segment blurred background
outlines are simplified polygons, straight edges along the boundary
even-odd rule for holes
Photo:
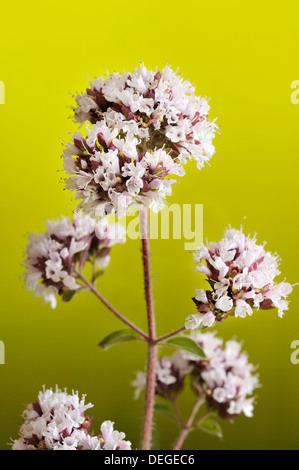
[[[204,204],[204,238],[218,241],[229,224],[237,228],[242,224],[246,233],[257,233],[259,242],[267,241],[267,248],[282,256],[281,277],[291,283],[299,281],[298,262],[298,140],[299,106],[291,102],[291,83],[299,78],[298,57],[298,1],[270,4],[254,0],[249,3],[215,1],[210,3],[192,0],[111,2],[96,1],[90,4],[75,0],[46,3],[17,1],[1,4],[1,50],[0,79],[5,85],[5,104],[0,106],[1,155],[2,162],[1,193],[1,293],[0,338],[6,345],[6,364],[0,366],[0,449],[7,449],[9,438],[17,436],[24,405],[34,400],[42,385],[66,387],[85,393],[94,405],[94,429],[105,419],[115,420],[117,429],[124,430],[135,448],[139,446],[143,401],[133,401],[133,390],[130,384],[136,371],[144,368],[146,354],[145,345],[132,343],[102,351],[96,345],[106,334],[123,327],[90,293],[79,295],[67,304],[59,303],[55,311],[24,289],[22,264],[28,233],[43,229],[46,219],[71,214],[75,206],[62,184],[62,141],[77,129],[71,118],[72,94],[85,90],[89,79],[109,71],[131,70],[143,60],[148,68],[170,64],[196,85],[198,94],[211,98],[211,118],[218,117],[221,135],[215,139],[217,153],[200,173],[192,162],[186,166],[186,175],[175,188],[171,203]],[[291,342],[299,339],[298,288],[294,289],[286,318],[279,319],[276,311],[257,311],[250,319],[227,319],[216,331],[226,339],[235,338],[242,340],[252,362],[258,365],[263,387],[259,390],[254,419],[238,418],[234,424],[222,423],[224,435],[222,440],[198,432],[190,435],[184,447],[190,449],[299,449],[299,366],[291,363]],[[191,299],[196,288],[205,287],[204,277],[196,272],[191,254],[184,249],[184,240],[153,240],[152,245],[152,268],[158,333],[163,334],[180,327],[188,315],[195,312]],[[146,326],[139,241],[128,240],[125,245],[113,248],[110,268],[99,282],[99,289],[114,305],[142,328]],[[154,448],[168,449],[179,431],[165,417],[156,417]],[[185,416],[191,406],[192,394],[188,390],[180,402]]]

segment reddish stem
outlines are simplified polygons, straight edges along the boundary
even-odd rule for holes
[[[95,287],[95,286],[90,283],[80,272],[76,272],[77,275],[81,280],[86,287],[105,305],[116,317],[146,340],[147,341],[149,339],[147,335],[119,312],[101,295]]]
[[[182,429],[181,433],[174,447],[174,450],[180,450],[186,438],[192,429],[192,425],[196,415],[202,403],[202,399],[203,398],[199,397],[196,402],[186,423]]]
[[[160,337],[155,340],[155,343],[159,343],[166,340],[171,338],[181,333],[186,330],[185,326],[179,329],[174,331],[174,332],[168,334]]]
[[[146,303],[147,309],[148,329],[149,338],[148,345],[147,372],[144,414],[141,449],[144,450],[149,450],[151,446],[152,429],[155,397],[156,379],[157,347],[155,343],[156,337],[155,319],[150,266],[149,230],[148,221],[148,210],[145,206],[140,212],[140,223],[142,242],[142,254],[144,274],[144,283]]]

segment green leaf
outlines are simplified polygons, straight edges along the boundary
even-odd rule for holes
[[[105,271],[103,270],[99,271],[98,271],[94,274],[93,278],[93,282],[97,280],[97,279],[105,274]]]
[[[122,329],[124,330],[119,330],[112,333],[103,339],[98,345],[100,347],[105,350],[112,346],[117,344],[126,342],[140,339],[140,337],[137,333],[130,329]]]
[[[203,421],[198,425],[198,429],[199,429],[207,433],[218,437],[221,438],[223,437],[223,434],[220,426],[218,422],[211,419],[207,419]]]
[[[187,337],[182,336],[180,337],[172,338],[167,341],[167,344],[173,345],[178,347],[194,355],[204,359],[206,357],[204,351],[200,348],[196,342],[191,339]]]
[[[160,404],[155,404],[154,407],[155,412],[160,413],[166,415],[170,418],[176,421],[176,416],[173,410],[173,409],[166,405]]]
[[[62,297],[62,301],[65,302],[69,302],[78,291],[79,290],[67,290],[67,291],[63,293]]]

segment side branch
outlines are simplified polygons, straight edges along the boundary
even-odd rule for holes
[[[186,423],[182,428],[181,433],[174,447],[174,450],[180,450],[186,438],[189,434],[192,429],[193,422],[199,409],[203,402],[202,397],[198,397],[197,401],[196,401],[194,406]]]
[[[156,345],[157,344],[173,337],[176,336],[186,330],[185,326],[179,329],[174,331],[174,332],[168,334],[160,337],[155,340]]]
[[[137,333],[147,341],[148,341],[148,337],[145,333],[129,320],[114,308],[98,291],[80,272],[76,272],[78,278],[82,281],[86,288],[92,292],[113,314],[126,325]]]

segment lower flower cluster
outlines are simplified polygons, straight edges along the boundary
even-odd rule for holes
[[[125,440],[125,433],[114,430],[114,423],[110,421],[103,422],[100,429],[100,434],[96,436],[90,434],[90,429],[92,418],[85,416],[85,412],[94,406],[90,403],[86,404],[84,395],[80,400],[78,393],[69,394],[56,388],[56,390],[46,389],[39,393],[37,401],[29,405],[23,413],[24,422],[21,427],[20,432],[20,439],[13,441],[13,450],[131,450],[131,443]]]
[[[253,391],[259,386],[259,379],[255,371],[256,367],[249,363],[247,354],[241,351],[241,344],[234,340],[228,341],[224,344],[222,339],[216,337],[214,333],[195,333],[190,337],[202,348],[206,357],[201,359],[183,351],[176,352],[173,356],[160,358],[156,372],[156,394],[172,401],[184,387],[186,378],[189,377],[192,388],[197,396],[202,396],[209,410],[217,411],[221,418],[231,420],[243,414],[248,417],[253,417],[254,403]],[[138,397],[140,393],[145,387],[145,378],[143,373],[138,372],[137,377],[133,384],[136,388],[135,396]]]

